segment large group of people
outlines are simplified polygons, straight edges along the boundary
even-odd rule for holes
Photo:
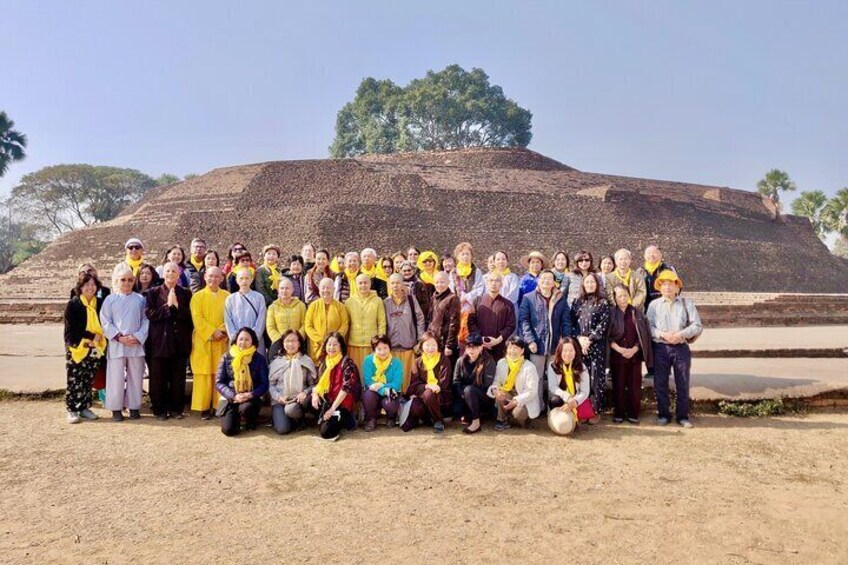
[[[679,295],[684,282],[655,245],[644,250],[644,263],[635,267],[630,250],[621,249],[597,262],[589,251],[557,252],[552,259],[535,250],[520,259],[521,274],[514,273],[508,253],[499,250],[479,266],[470,243],[460,243],[450,254],[413,248],[382,257],[373,249],[334,254],[307,243],[299,252],[285,257],[278,245],[266,245],[256,259],[243,244],[234,243],[223,258],[200,238],[192,240],[188,256],[180,245],[171,246],[158,266],[146,261],[143,242],[134,237],[125,243],[125,258],[111,270],[111,288],[102,284],[93,265],[82,264],[65,313],[68,422],[97,419],[91,408],[96,393],[115,421],[141,418],[143,379],[147,373],[151,414],[160,421],[185,418],[187,373],[193,377],[189,409],[205,420],[219,419],[222,432],[229,436],[256,428],[262,407],[270,403],[270,426],[281,435],[315,424],[323,439],[335,440],[346,430],[398,426],[404,433],[423,425],[441,434],[448,422],[461,422],[464,434],[478,433],[488,418],[496,431],[545,421],[552,432],[566,436],[582,425],[596,425],[607,410],[605,393],[608,376],[612,382],[612,422],[639,424],[643,371],[653,376],[657,402],[657,424],[691,427],[688,392],[691,357],[688,345],[703,331],[694,302]],[[677,395],[673,418],[668,383],[673,372]]]

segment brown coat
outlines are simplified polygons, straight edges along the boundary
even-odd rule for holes
[[[468,324],[470,333],[478,332],[484,337],[503,338],[502,342],[489,350],[493,359],[497,361],[505,356],[506,341],[514,332],[516,328],[516,321],[515,308],[512,302],[499,295],[493,299],[487,291],[476,303],[475,311],[470,314]]]
[[[451,388],[453,369],[451,359],[442,354],[439,364],[435,371],[440,391],[438,395],[439,399],[439,404],[442,406],[450,405],[452,401],[452,392]],[[427,371],[420,356],[418,356],[413,364],[410,375],[410,383],[405,392],[406,396],[414,395],[419,396],[423,395],[427,381]]]
[[[439,338],[443,349],[448,348],[453,352],[452,359],[456,359],[458,355],[458,334],[460,326],[460,308],[459,297],[448,288],[441,295],[437,293],[433,295],[430,305],[430,311],[428,331],[434,334]]]

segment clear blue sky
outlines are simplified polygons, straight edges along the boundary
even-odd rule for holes
[[[752,189],[769,167],[786,169],[802,190],[821,189],[830,195],[848,183],[848,50],[845,32],[848,2],[717,1],[523,2],[438,1],[412,2],[149,1],[123,2],[0,0],[4,44],[0,61],[0,105],[29,137],[28,160],[12,166],[0,186],[5,192],[24,174],[50,164],[81,162],[137,168],[152,175],[199,173],[221,166],[270,160],[327,157],[337,110],[351,98],[362,77],[390,78],[399,84],[452,63],[483,68],[508,96],[533,112],[533,139],[530,148],[582,170]]]

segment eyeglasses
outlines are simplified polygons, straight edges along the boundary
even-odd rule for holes
[[[134,282],[134,279],[132,278],[121,278],[120,277],[119,282]]]
[[[142,248],[142,246],[133,244],[133,245],[126,246],[128,250],[141,250]]]
[[[581,258],[576,261],[578,262],[590,262],[592,261],[588,258]]]

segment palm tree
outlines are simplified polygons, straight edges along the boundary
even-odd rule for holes
[[[765,177],[757,183],[757,187],[760,194],[770,199],[775,205],[778,211],[780,210],[779,191],[794,191],[796,186],[787,173],[777,169],[772,169],[766,173]]]
[[[14,161],[19,161],[25,158],[25,148],[27,144],[27,140],[26,135],[22,134],[14,129],[14,121],[10,120],[5,112],[0,111],[0,178],[4,175],[10,163]]]
[[[828,200],[823,191],[814,191],[810,192],[804,191],[791,204],[792,213],[796,215],[805,217],[809,219],[817,236],[823,240],[826,229],[823,221],[822,214],[824,208]]]
[[[827,202],[822,211],[821,216],[823,225],[826,230],[837,232],[839,239],[833,251],[840,249],[844,252],[848,247],[848,187],[845,187],[835,193],[837,194]]]

